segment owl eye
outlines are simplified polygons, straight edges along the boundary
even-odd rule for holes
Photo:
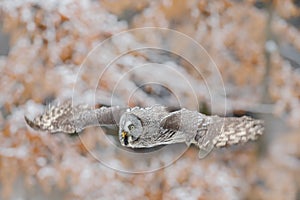
[[[132,124],[131,123],[128,127],[128,128],[130,131],[134,130],[135,126]]]

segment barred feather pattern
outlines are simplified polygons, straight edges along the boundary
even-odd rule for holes
[[[207,153],[211,151],[213,147],[220,148],[227,147],[233,145],[245,143],[252,140],[253,141],[263,134],[264,129],[264,125],[262,120],[257,120],[250,117],[245,116],[241,117],[232,117],[224,118],[217,116],[207,116],[203,119],[202,119],[198,125],[198,128],[193,141],[191,142]]]
[[[28,119],[25,115],[25,120],[30,127],[37,130],[48,131],[52,133],[61,132],[70,134],[79,132],[89,126],[114,125],[119,126],[119,137],[121,144],[133,148],[148,148],[160,145],[178,143],[184,142],[188,145],[193,144],[199,147],[199,158],[203,158],[209,154],[214,148],[220,148],[243,143],[256,139],[263,134],[264,128],[263,121],[251,118],[246,116],[242,117],[230,117],[208,116],[195,111],[191,111],[183,108],[177,111],[171,112],[164,106],[157,105],[146,108],[128,108],[115,106],[111,107],[102,107],[98,109],[91,108],[86,105],[79,105],[73,107],[71,101],[68,101],[61,105],[51,107],[41,115],[32,120]],[[135,128],[131,132],[127,126],[135,124]]]
[[[36,130],[47,131],[51,133],[55,133],[60,132],[71,134],[80,132],[85,128],[89,126],[110,125],[114,125],[118,124],[120,117],[125,110],[125,108],[115,107],[102,107],[98,109],[94,109],[87,106],[89,105],[84,105],[72,106],[72,101],[68,101],[63,104],[51,107],[42,114],[38,116],[32,120],[25,116],[25,120],[30,127]]]
[[[220,129],[220,131],[218,135],[214,137],[213,141],[213,145],[216,147],[220,148],[228,146],[247,142],[251,140],[253,141],[263,134],[264,128],[263,121],[261,120],[256,120],[252,118],[245,116],[239,118],[235,117],[223,118],[216,116],[214,116],[212,122],[213,126],[217,128],[215,129]]]
[[[194,144],[200,149],[199,154],[199,158],[203,158],[209,154],[214,148],[220,148],[243,143],[247,142],[251,140],[256,140],[259,136],[263,134],[264,129],[264,125],[262,120],[253,119],[253,118],[245,116],[241,117],[230,117],[208,116],[195,111],[191,111],[184,109],[171,113],[161,121],[160,131],[159,135],[164,135],[166,132],[168,137],[162,137],[174,142],[186,142],[187,145]]]
[[[41,115],[34,118],[34,120],[31,120],[25,116],[26,123],[35,130],[48,131],[52,133],[56,132],[75,133],[76,129],[73,120],[73,116],[76,111],[84,110],[88,109],[81,105],[78,107],[73,108],[72,105],[71,101],[68,101],[60,105],[52,106]]]

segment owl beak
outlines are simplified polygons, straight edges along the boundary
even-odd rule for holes
[[[122,131],[121,135],[123,139],[127,136],[127,132],[123,131]]]
[[[122,131],[121,136],[124,143],[124,145],[126,145],[127,147],[128,143],[128,133],[124,131]]]

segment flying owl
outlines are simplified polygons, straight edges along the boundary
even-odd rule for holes
[[[118,134],[121,145],[132,148],[149,148],[154,146],[185,142],[188,145],[193,144],[200,148],[199,157],[203,158],[215,147],[219,148],[246,142],[250,140],[256,140],[264,131],[263,121],[254,119],[246,116],[242,117],[230,117],[208,116],[195,111],[191,111],[183,108],[176,111],[170,111],[166,106],[156,105],[145,108],[136,107],[132,108],[127,108],[115,106],[111,107],[102,107],[97,109],[93,109],[83,105],[73,106],[70,101],[61,105],[53,106],[43,114],[37,117],[32,121],[25,116],[25,120],[30,127],[37,130],[48,131],[52,133],[60,132],[72,134],[80,132],[86,127],[90,126],[117,125],[119,129]]]

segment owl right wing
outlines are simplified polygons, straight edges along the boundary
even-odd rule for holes
[[[111,125],[118,125],[121,115],[125,112],[126,108],[117,107],[102,107],[98,109],[94,109],[90,108],[86,105],[72,106],[72,101],[68,101],[58,106],[53,106],[42,114],[34,118],[34,120],[31,120],[25,116],[25,120],[28,125],[35,130],[46,131],[53,133],[61,132],[70,134],[77,133],[81,131],[86,127],[90,126]]]
[[[254,119],[246,116],[242,117],[230,117],[208,116],[194,111],[190,111],[186,109],[182,109],[171,113],[161,121],[159,134],[168,134],[164,136],[161,136],[176,143],[181,142],[186,142],[188,145],[192,143],[199,147],[199,158],[203,158],[209,154],[213,149],[215,147],[219,148],[247,142],[250,140],[256,140],[260,134],[261,136],[264,130],[263,121]]]

